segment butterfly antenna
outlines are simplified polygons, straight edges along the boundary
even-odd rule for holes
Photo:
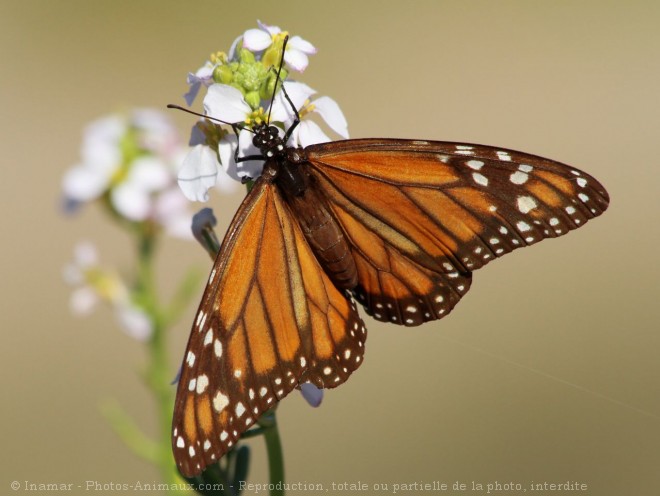
[[[250,132],[254,132],[250,128],[240,124],[236,123],[232,123],[225,121],[203,114],[190,110],[175,104],[168,104],[167,108],[180,110],[193,115],[200,117],[223,124],[228,125],[235,129],[237,128],[241,130],[246,129]]]
[[[276,74],[276,80],[273,93],[270,104],[267,122],[270,123],[270,119],[277,87],[278,82],[280,81],[280,77],[281,71],[283,67],[284,61],[284,56],[289,37],[286,35],[283,41],[282,49],[282,53],[280,61],[278,70]]]

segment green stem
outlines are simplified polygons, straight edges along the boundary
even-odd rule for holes
[[[270,483],[274,489],[269,492],[271,496],[284,496],[284,489],[277,489],[279,483],[284,481],[284,471],[283,452],[276,419],[275,410],[271,410],[263,415],[259,421],[259,425],[264,428],[263,432],[266,445],[269,463],[269,473]]]
[[[155,398],[158,418],[157,455],[156,464],[165,483],[178,484],[181,480],[176,471],[171,450],[171,418],[174,399],[173,390],[170,386],[170,382],[165,328],[165,319],[158,302],[153,267],[156,240],[153,233],[146,229],[139,234],[138,276],[136,294],[139,299],[139,303],[152,319],[153,331],[148,344],[148,364],[145,373],[146,381]]]

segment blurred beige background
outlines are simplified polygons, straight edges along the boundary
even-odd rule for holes
[[[10,481],[131,483],[156,480],[156,470],[127,452],[98,413],[98,404],[114,397],[150,432],[154,432],[152,402],[137,378],[145,359],[141,347],[119,331],[108,309],[81,320],[68,314],[69,290],[61,280],[61,269],[79,238],[98,243],[103,262],[130,270],[129,240],[94,207],[69,220],[58,212],[60,175],[78,159],[82,126],[103,114],[128,107],[182,103],[187,71],[198,69],[211,51],[227,50],[233,39],[260,19],[307,38],[319,48],[302,80],[341,103],[353,137],[412,137],[494,144],[551,157],[587,170],[607,186],[613,201],[608,213],[572,235],[515,253],[475,274],[473,289],[448,319],[412,330],[367,321],[370,332],[365,364],[346,385],[327,394],[323,407],[312,411],[296,394],[282,403],[279,414],[289,482],[365,482],[371,485],[420,482],[516,483],[578,481],[588,485],[588,495],[660,495],[660,372],[659,237],[660,3],[653,1],[360,2],[66,1],[1,0],[0,5],[2,195],[3,220],[0,360],[3,378],[1,492],[8,494]],[[159,265],[163,294],[170,295],[177,278],[192,264],[208,271],[209,261],[195,244],[169,240],[160,252]],[[172,335],[172,375],[181,357],[194,309]],[[212,202],[224,230],[240,199],[215,196]],[[264,449],[260,440],[254,443],[252,482],[266,481]],[[192,119],[174,114],[182,133],[188,132]]]

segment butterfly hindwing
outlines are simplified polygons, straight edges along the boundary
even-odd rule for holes
[[[529,154],[487,146],[444,142],[378,139],[364,139],[313,145],[306,149],[312,176],[325,195],[348,238],[358,269],[359,284],[355,291],[359,300],[376,319],[406,325],[415,325],[446,316],[470,286],[470,272],[517,248],[533,244],[544,238],[560,236],[604,212],[610,202],[606,191],[594,178],[577,169]]]
[[[349,296],[336,289],[319,265],[291,212],[274,185],[260,178],[236,214],[216,260],[194,322],[184,359],[176,398],[172,440],[175,459],[182,474],[192,476],[219,459],[258,418],[301,383],[310,382],[319,387],[334,387],[344,382],[362,361],[366,331]]]

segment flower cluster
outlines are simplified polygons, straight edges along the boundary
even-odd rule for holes
[[[81,162],[67,171],[63,177],[62,188],[67,210],[74,211],[83,204],[99,200],[115,215],[124,220],[134,223],[145,223],[164,228],[169,235],[191,239],[190,224],[192,215],[187,202],[176,185],[176,169],[185,155],[185,148],[181,143],[177,130],[162,112],[151,109],[137,109],[126,115],[119,114],[103,117],[91,123],[85,130],[81,150]]]
[[[178,132],[163,112],[151,109],[136,109],[129,113],[108,115],[93,122],[85,129],[81,150],[81,161],[66,172],[62,180],[62,188],[66,209],[70,214],[89,202],[97,202],[138,239],[138,246],[162,233],[185,239],[193,239],[190,227],[192,216],[188,202],[176,184],[176,169],[187,152]],[[121,328],[131,336],[142,341],[147,340],[153,332],[153,318],[146,312],[136,283],[128,285],[112,270],[99,266],[96,248],[91,243],[81,243],[75,248],[73,261],[64,269],[64,279],[74,288],[71,297],[71,310],[78,315],[88,314],[101,300],[112,306]]]
[[[99,263],[97,249],[91,242],[81,242],[75,248],[73,261],[66,265],[63,272],[64,280],[74,288],[70,300],[70,308],[74,314],[83,316],[89,314],[99,302],[104,301],[110,304],[121,327],[130,336],[140,341],[146,341],[151,335],[153,328],[151,319],[143,310],[132,301],[130,290],[115,271],[103,268]]]
[[[188,76],[189,92],[184,96],[188,105],[192,104],[202,87],[208,88],[203,103],[206,116],[231,124],[238,124],[243,128],[236,137],[229,126],[222,126],[203,118],[193,128],[190,141],[192,148],[183,163],[178,175],[179,184],[186,197],[195,201],[207,201],[209,189],[214,186],[227,187],[227,178],[242,181],[260,176],[263,161],[235,162],[234,158],[238,146],[238,157],[260,154],[252,143],[251,127],[264,122],[277,126],[284,133],[295,120],[295,111],[279,89],[277,74],[283,54],[284,65],[280,74],[281,84],[302,120],[290,137],[288,145],[303,146],[331,140],[320,126],[309,118],[315,115],[340,137],[348,138],[347,122],[337,103],[327,96],[316,97],[316,91],[303,83],[289,80],[290,71],[303,72],[308,64],[308,56],[317,52],[312,44],[298,36],[289,36],[284,55],[282,49],[288,33],[275,26],[270,26],[259,22],[259,29],[249,29],[236,39],[228,53],[217,52],[195,73]]]

